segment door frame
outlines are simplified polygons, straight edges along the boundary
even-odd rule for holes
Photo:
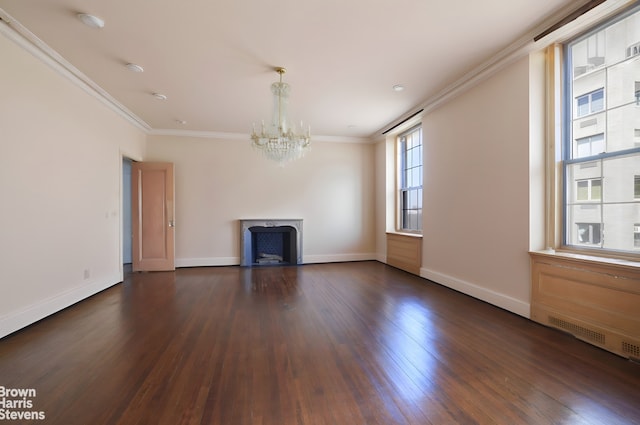
[[[119,182],[118,190],[119,194],[119,204],[120,209],[119,220],[119,235],[118,240],[119,244],[118,259],[119,280],[122,282],[124,278],[124,212],[125,205],[124,198],[125,193],[124,190],[124,177],[123,162],[125,159],[134,162],[138,162],[142,160],[141,156],[134,155],[121,149],[118,156]],[[132,199],[129,205],[131,206]]]

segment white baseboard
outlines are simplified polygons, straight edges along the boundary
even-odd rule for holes
[[[530,304],[528,303],[477,285],[469,282],[465,281],[437,272],[432,271],[425,268],[420,268],[420,276],[427,279],[460,292],[519,315],[530,319]]]
[[[0,338],[4,337],[66,308],[74,304],[114,285],[122,281],[115,275],[110,278],[81,285],[44,300],[38,302],[20,310],[0,316]]]
[[[360,254],[340,254],[318,255],[303,255],[303,263],[306,264],[323,263],[342,262],[363,261],[376,260],[376,253],[362,253]]]
[[[232,266],[240,264],[240,257],[210,257],[208,258],[180,258],[175,260],[175,266],[179,268],[182,267],[197,267],[220,266]]]
[[[361,261],[376,260],[378,256],[374,253],[365,253],[361,254],[340,254],[318,255],[303,255],[303,264],[340,262]],[[240,264],[240,257],[211,257],[209,258],[184,258],[176,259],[175,264],[177,268],[186,267],[228,266],[236,266]]]

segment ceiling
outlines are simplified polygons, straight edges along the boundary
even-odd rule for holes
[[[399,118],[414,111],[431,98],[518,40],[529,37],[585,1],[567,0],[275,0],[135,0],[119,1],[77,0],[0,0],[0,17],[25,33],[31,33],[76,68],[81,76],[106,93],[151,131],[173,131],[248,134],[253,123],[271,117],[271,83],[279,78],[273,67],[282,66],[288,70],[283,79],[291,85],[290,118],[310,124],[313,137],[371,138]],[[105,21],[104,29],[85,26],[75,15],[81,12],[96,15]],[[144,67],[144,73],[135,73],[124,67],[129,62]],[[157,100],[152,93],[166,94],[167,100]],[[403,85],[404,91],[393,91],[393,85]]]

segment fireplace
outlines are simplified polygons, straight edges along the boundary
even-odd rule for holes
[[[251,219],[249,220],[240,220],[241,230],[241,266],[289,265],[302,263],[302,219],[267,219],[263,220]]]

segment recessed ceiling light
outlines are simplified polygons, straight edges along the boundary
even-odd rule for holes
[[[142,73],[144,70],[142,66],[132,63],[128,63],[124,66],[126,66],[126,68],[133,72]]]
[[[174,120],[176,121],[176,123],[183,125],[185,125],[187,122],[184,120],[178,119]]]
[[[167,98],[167,96],[163,94],[159,93],[154,93],[152,94],[156,99],[161,100],[166,100]]]
[[[90,27],[99,29],[104,27],[105,23],[102,19],[96,16],[90,14],[82,13],[78,13],[77,16],[84,24]]]
[[[397,92],[403,91],[406,88],[403,86],[398,84],[393,86],[393,90]]]

